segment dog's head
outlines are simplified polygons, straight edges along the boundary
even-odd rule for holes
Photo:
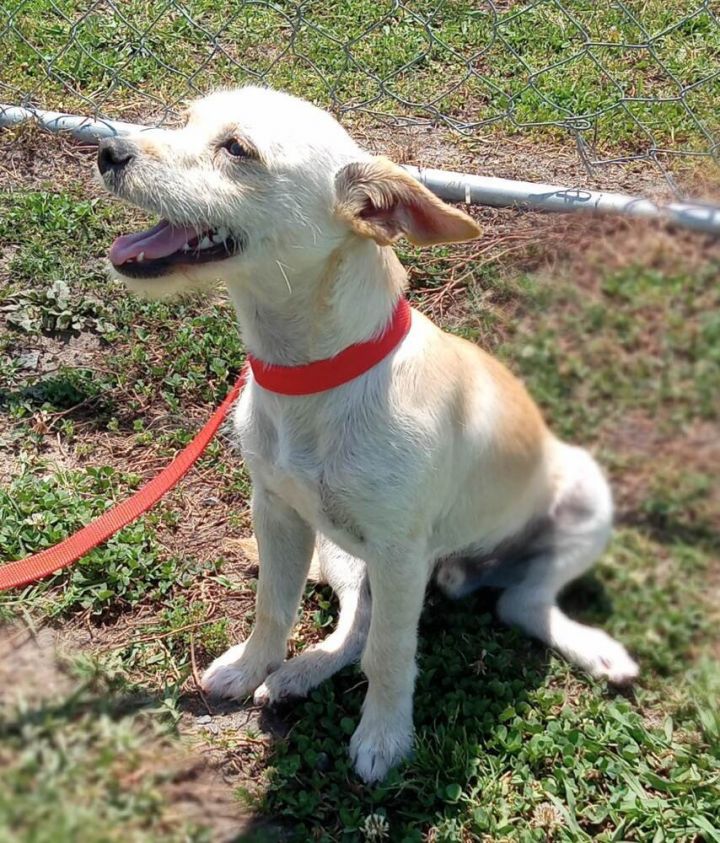
[[[331,115],[301,99],[269,89],[248,87],[212,94],[192,104],[185,127],[177,130],[156,129],[102,141],[98,154],[98,167],[103,185],[117,196],[162,218],[154,228],[120,237],[113,243],[108,257],[116,272],[134,287],[150,293],[164,293],[224,277],[262,278],[265,264],[319,265],[349,236],[366,237],[386,246],[403,235],[418,244],[459,241],[478,236],[479,229],[469,216],[441,202],[400,168],[361,149]]]

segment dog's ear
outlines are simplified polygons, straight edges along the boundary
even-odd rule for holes
[[[381,245],[389,245],[404,235],[415,245],[425,245],[464,241],[479,237],[482,229],[470,216],[443,202],[400,167],[385,158],[378,157],[370,160],[348,164],[337,173],[335,180],[338,214],[360,235],[372,238]]]

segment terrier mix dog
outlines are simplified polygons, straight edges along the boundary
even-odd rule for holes
[[[468,240],[481,234],[471,217],[441,202],[400,168],[361,149],[333,117],[305,101],[268,89],[250,87],[213,94],[193,104],[184,129],[147,131],[101,142],[97,161],[104,185],[116,196],[163,218],[153,229],[117,238],[108,253],[115,272],[133,288],[155,296],[223,279],[234,301],[242,335],[256,363],[235,410],[235,429],[253,481],[252,511],[260,558],[255,627],[247,641],[232,647],[212,663],[201,680],[207,693],[240,699],[252,694],[262,703],[304,694],[358,656],[369,681],[361,718],[349,746],[357,773],[368,782],[378,780],[410,752],[413,738],[412,706],[418,621],[430,576],[450,595],[461,596],[480,586],[500,587],[499,618],[532,634],[593,675],[624,684],[639,672],[624,647],[602,631],[570,620],[556,604],[560,589],[588,570],[607,545],[613,509],[607,482],[590,454],[554,438],[522,385],[497,361],[472,344],[442,332],[416,310],[406,314],[410,327],[379,363],[340,385],[290,395],[258,382],[264,365],[283,372],[333,358],[392,329],[405,304],[406,275],[391,246],[403,235],[418,246]],[[337,630],[324,642],[286,662],[286,644],[315,553],[315,574],[337,590],[341,608]]]

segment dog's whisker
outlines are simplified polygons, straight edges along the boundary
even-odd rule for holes
[[[284,279],[290,295],[292,296],[293,291],[283,265],[278,259],[275,262],[279,268]]]

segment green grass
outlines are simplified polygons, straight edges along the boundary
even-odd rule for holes
[[[77,661],[69,668],[73,691],[40,705],[22,705],[12,710],[0,710],[0,764],[0,837],[8,843],[74,843],[79,840],[112,842],[130,839],[134,843],[204,843],[209,837],[195,825],[164,816],[162,786],[172,779],[174,716],[174,702],[170,696],[164,702],[151,700],[116,676],[88,661]],[[165,754],[165,766],[161,767],[148,751],[148,745]]]
[[[518,366],[537,397],[551,413],[556,427],[570,437],[580,421],[589,432],[608,422],[608,412],[617,425],[632,410],[663,418],[670,428],[679,431],[690,417],[717,418],[717,386],[720,376],[717,266],[710,264],[695,272],[669,273],[646,269],[639,263],[622,270],[608,273],[603,280],[601,297],[587,301],[587,291],[568,285],[555,291],[553,307],[562,307],[566,314],[562,332],[579,340],[570,351],[559,343],[555,309],[547,309],[545,318],[533,323],[528,333],[515,339],[522,344]],[[517,345],[507,349],[508,360],[517,355]]]
[[[570,124],[604,155],[645,153],[649,148],[708,152],[719,125],[712,78],[720,55],[720,28],[707,3],[657,0],[598,6],[590,2],[541,0],[503,5],[497,14],[471,0],[419,0],[401,5],[352,0],[328,4],[300,4],[286,0],[221,7],[206,0],[192,0],[161,7],[138,0],[89,9],[77,0],[60,0],[50,6],[41,0],[11,0],[4,13],[11,25],[6,35],[7,59],[0,71],[0,84],[16,99],[29,97],[43,106],[88,112],[97,108],[109,115],[156,114],[190,96],[217,86],[263,80],[329,106],[436,119],[439,115],[454,125],[498,122],[506,132],[514,126],[534,127],[559,137]]]
[[[256,762],[263,782],[238,787],[240,802],[295,829],[297,839],[371,840],[387,826],[392,840],[719,840],[720,727],[716,703],[720,672],[711,650],[718,618],[705,584],[717,577],[717,506],[712,495],[714,477],[682,437],[695,424],[717,424],[718,343],[716,265],[710,263],[690,273],[635,267],[602,270],[594,290],[581,289],[560,273],[551,284],[490,265],[472,280],[453,330],[493,346],[496,334],[506,338],[495,350],[525,378],[556,430],[577,441],[601,443],[602,456],[620,490],[641,470],[642,491],[620,511],[624,522],[601,566],[567,596],[571,613],[620,637],[640,659],[644,676],[634,697],[615,696],[532,642],[494,624],[485,596],[450,605],[433,592],[423,616],[416,707],[416,756],[381,787],[366,789],[351,774],[346,745],[359,716],[364,684],[357,668],[347,670],[285,713],[290,733]],[[186,439],[198,423],[228,388],[243,355],[228,305],[218,299],[163,303],[140,302],[106,280],[95,261],[113,235],[131,220],[131,212],[78,194],[37,191],[5,197],[0,249],[12,246],[1,299],[6,321],[2,334],[4,439],[15,460],[15,477],[0,491],[0,557],[16,558],[57,541],[136,487],[140,478],[131,465],[150,449],[162,463]],[[87,556],[77,567],[23,593],[0,596],[0,617],[53,621],[62,632],[85,622],[118,630],[111,649],[97,656],[117,683],[107,688],[107,704],[122,700],[129,685],[182,708],[191,679],[190,639],[202,664],[233,638],[227,615],[211,608],[237,589],[222,553],[201,562],[191,543],[179,555],[168,542],[182,520],[182,492]],[[126,711],[114,721],[71,696],[36,728],[21,730],[13,709],[2,739],[7,797],[0,807],[17,840],[71,839],[80,822],[88,829],[84,839],[101,841],[106,827],[144,839],[175,839],[176,831],[153,826],[153,816],[173,807],[156,787],[124,790],[106,770],[133,771],[151,723],[164,724],[162,713]],[[230,451],[217,442],[200,467],[220,499],[243,509],[248,481]],[[67,337],[95,338],[97,345],[83,365],[31,375],[21,358]],[[653,431],[678,447],[659,454],[650,443],[645,458],[607,437],[637,417],[653,420]],[[336,611],[326,591],[309,590],[295,648],[322,634]],[[452,261],[450,252],[402,250],[420,286],[441,284],[438,259]],[[251,623],[254,581],[245,581],[229,610],[247,631]],[[73,457],[89,455],[91,465],[60,469],[50,459],[47,441],[55,435]],[[121,469],[91,444],[107,435],[132,448]],[[68,793],[85,793],[76,808],[63,808],[59,819],[47,807]],[[155,419],[171,419],[156,430]]]
[[[720,841],[720,744],[717,588],[720,581],[716,476],[720,342],[718,261],[689,253],[680,263],[636,253],[636,260],[559,264],[552,279],[527,271],[527,263],[474,262],[471,250],[465,289],[443,319],[451,330],[489,348],[522,375],[557,433],[595,448],[617,491],[620,525],[603,563],[566,596],[570,614],[620,637],[641,661],[643,676],[634,695],[617,696],[526,639],[495,624],[487,595],[452,604],[431,591],[421,624],[415,756],[380,787],[364,788],[350,770],[346,746],[359,717],[364,688],[361,671],[350,668],[281,714],[289,730],[271,742],[233,728],[191,737],[195,757],[219,752],[241,808],[273,818],[298,840],[481,840]],[[187,0],[188,16],[137,0],[89,10],[74,0],[10,0],[0,14],[12,19],[0,81],[3,100],[29,95],[44,106],[87,112],[94,102],[110,115],[131,119],[177,104],[189,91],[262,78],[320,102],[432,118],[439,112],[456,121],[501,118],[499,128],[531,122],[533,139],[569,116],[605,112],[587,132],[605,154],[643,152],[651,141],[618,102],[619,91],[597,68],[598,59],[629,95],[655,98],[678,93],[668,71],[687,85],[701,81],[718,65],[720,31],[700,2],[626,2],[625,8],[565,0],[563,13],[554,2],[499,4],[496,40],[483,4],[414,2],[397,9],[363,0],[303,5],[299,24],[294,2],[227,7]],[[0,842],[212,840],[215,833],[177,818],[166,767],[201,706],[192,673],[250,629],[256,581],[237,567],[232,539],[248,532],[248,476],[222,436],[179,490],[66,573],[0,599],[0,621],[50,626],[68,650],[69,685],[0,709]],[[132,491],[184,445],[233,383],[244,357],[230,305],[220,294],[171,302],[142,302],[105,277],[100,260],[113,236],[138,224],[137,214],[104,198],[88,198],[85,172],[72,170],[56,183],[0,196],[0,560],[13,559],[55,543]],[[679,102],[627,105],[661,146],[706,150],[708,137]],[[428,306],[454,269],[455,247],[421,252],[402,246],[420,308]],[[308,588],[292,647],[295,652],[326,633],[337,611],[329,590]],[[703,82],[685,100],[702,122],[717,126],[717,100]],[[632,14],[653,34],[680,23],[648,51],[613,46],[645,39]],[[27,677],[2,655],[0,684],[23,691]],[[231,538],[208,542],[203,527],[218,520]],[[603,45],[582,51],[578,23]],[[92,659],[74,652],[90,630]],[[209,56],[208,33],[217,33],[224,50]],[[478,73],[456,90],[471,56]],[[542,252],[546,219],[538,218],[538,249]],[[433,46],[417,15],[430,19]],[[596,248],[590,233],[577,252]],[[627,236],[609,254],[629,249]]]
[[[268,806],[301,823],[307,840],[319,826],[328,830],[325,839],[340,839],[340,833],[358,832],[371,814],[386,815],[395,840],[419,840],[433,827],[438,840],[477,839],[547,840],[547,835],[565,840],[682,840],[715,828],[707,839],[717,839],[717,787],[720,759],[717,746],[715,699],[698,689],[706,674],[718,678],[717,664],[698,666],[696,676],[684,676],[682,689],[667,693],[685,667],[684,659],[694,635],[703,630],[703,621],[686,616],[681,606],[696,599],[691,592],[701,584],[704,561],[679,545],[672,549],[675,567],[694,582],[675,595],[659,584],[641,583],[649,555],[660,550],[633,531],[620,534],[601,574],[603,587],[613,600],[613,614],[586,609],[584,615],[623,636],[640,656],[650,679],[632,702],[606,693],[600,685],[575,678],[567,666],[520,637],[494,627],[479,599],[454,607],[435,597],[429,603],[421,629],[420,675],[416,695],[417,746],[414,759],[382,787],[368,791],[354,787],[344,745],[357,723],[362,694],[357,675],[348,674],[316,691],[293,715],[291,736],[278,752]],[[598,603],[598,594],[584,594]],[[664,617],[662,628],[652,626]]]

